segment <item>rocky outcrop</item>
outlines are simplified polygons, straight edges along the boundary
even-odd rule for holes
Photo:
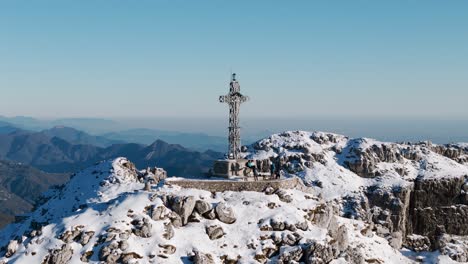
[[[434,247],[438,236],[445,233],[453,235],[468,235],[468,205],[464,199],[464,193],[463,189],[468,176],[455,177],[434,179],[417,179],[415,182],[414,191],[412,195],[411,206],[411,219],[408,225],[412,233],[428,237]]]
[[[69,244],[65,244],[59,249],[55,249],[50,251],[43,261],[42,264],[66,264],[69,262],[73,255],[73,250]]]
[[[182,225],[186,225],[188,222],[188,220],[193,211],[195,207],[196,201],[194,197],[193,196],[183,197],[178,196],[174,197],[168,197],[168,203],[170,208],[181,217],[182,221]]]

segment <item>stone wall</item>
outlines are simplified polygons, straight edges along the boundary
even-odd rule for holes
[[[183,188],[191,188],[204,190],[212,192],[235,191],[235,192],[244,191],[250,191],[263,192],[267,187],[271,187],[275,189],[297,189],[305,192],[309,192],[309,188],[304,185],[301,179],[297,177],[290,178],[273,180],[247,181],[221,180],[201,180],[179,179],[170,179],[170,178],[165,181],[165,184],[179,186]]]

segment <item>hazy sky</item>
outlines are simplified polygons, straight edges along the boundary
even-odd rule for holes
[[[448,119],[468,119],[468,0],[430,1],[179,1],[80,0],[34,1],[0,0],[0,115],[26,115],[40,117],[137,117],[186,116],[217,117],[227,115],[227,107],[217,102],[218,96],[227,93],[230,70],[238,73],[242,91],[253,99],[242,108],[242,115],[254,117],[271,116],[289,117],[332,116],[408,117]]]

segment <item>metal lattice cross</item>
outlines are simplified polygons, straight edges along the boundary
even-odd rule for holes
[[[230,90],[229,94],[224,96],[220,96],[219,101],[222,103],[227,103],[229,106],[229,137],[229,144],[228,157],[238,160],[241,146],[241,142],[239,122],[239,117],[240,105],[245,102],[249,100],[249,96],[245,96],[240,93],[240,86],[236,78],[236,73],[232,74],[232,79],[230,83]]]

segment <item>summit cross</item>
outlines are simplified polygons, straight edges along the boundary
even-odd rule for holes
[[[239,122],[239,117],[240,105],[245,102],[249,100],[249,96],[245,96],[240,93],[240,87],[239,83],[236,79],[236,74],[233,72],[232,77],[230,84],[230,91],[228,95],[220,96],[218,100],[222,103],[227,103],[229,106],[229,136],[228,134],[229,144],[228,157],[232,159],[238,159],[240,154],[241,146],[241,142]]]

